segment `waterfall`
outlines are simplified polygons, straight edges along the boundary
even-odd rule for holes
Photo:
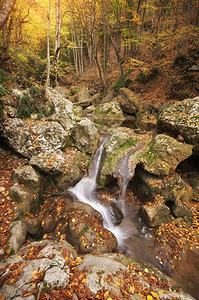
[[[94,193],[96,188],[96,181],[99,170],[101,158],[103,152],[104,146],[107,141],[105,138],[100,141],[100,144],[95,154],[93,161],[92,167],[89,172],[89,176],[86,176],[81,179],[74,187],[67,189],[71,192],[77,197],[79,201],[83,202],[90,205],[91,206],[96,210],[100,212],[104,220],[103,225],[104,227],[113,233],[116,237],[119,245],[122,245],[123,241],[123,240],[127,238],[124,233],[120,226],[117,226],[112,223],[111,210],[111,209],[106,207],[99,202],[96,198]]]
[[[140,143],[138,143],[138,145],[133,149],[132,149],[125,154],[125,157],[122,157],[120,163],[121,167],[118,170],[118,172],[117,177],[119,178],[120,192],[119,196],[118,201],[119,206],[125,216],[125,202],[126,192],[129,181],[133,178],[135,171],[136,164],[132,165],[132,161],[131,164],[131,166],[129,166],[131,155],[135,154],[139,151],[138,150],[142,149],[144,145]]]

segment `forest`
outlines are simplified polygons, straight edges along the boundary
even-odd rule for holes
[[[0,300],[22,299],[33,300],[140,300],[195,300],[199,299],[199,0],[0,0]]]
[[[78,0],[74,1],[54,0],[29,0],[5,1],[1,0],[0,4],[5,13],[4,3],[11,6],[8,18],[1,22],[0,59],[1,65],[10,69],[14,76],[19,78],[19,82],[25,78],[43,85],[65,85],[69,87],[75,82],[82,81],[86,86],[97,86],[105,95],[110,88],[118,90],[121,86],[125,86],[138,91],[143,90],[138,84],[145,85],[152,82],[159,77],[160,90],[167,90],[166,98],[179,100],[197,95],[199,90],[197,73],[199,55],[198,51],[199,21],[199,0],[162,0],[158,1],[150,0]]]

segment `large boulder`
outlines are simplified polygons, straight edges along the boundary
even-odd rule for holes
[[[141,169],[137,168],[135,176],[133,182],[136,192],[143,202],[154,201],[159,194],[163,198],[164,202],[170,202],[174,203],[180,200],[184,202],[189,202],[192,198],[192,189],[188,188],[188,187],[179,175],[176,173],[170,176],[159,177],[151,174]]]
[[[73,106],[72,102],[62,97],[55,89],[51,88],[47,88],[46,91],[46,96],[49,101],[54,104],[54,112],[50,119],[59,122],[65,130],[69,130],[73,125],[74,116],[73,111]]]
[[[43,193],[44,179],[43,175],[42,175],[30,165],[23,165],[25,166],[17,167],[19,168],[13,170],[11,174],[11,178],[14,183],[17,183],[22,184],[29,189],[38,197]]]
[[[132,130],[128,128],[122,127],[118,127],[118,128],[110,130],[111,136],[107,143],[105,145],[105,152],[103,160],[103,163],[100,176],[100,183],[103,185],[107,184],[112,177],[120,180],[126,177],[130,181],[134,175],[135,168],[139,160],[139,152],[147,141],[149,140],[149,134],[144,134],[144,140],[142,134],[137,134]]]
[[[185,142],[195,145],[193,149],[195,154],[199,155],[199,97],[196,97],[192,99],[186,99],[180,102],[176,102],[165,109],[159,114],[157,122],[158,126],[160,130],[164,131],[176,136],[180,135],[184,138]]]
[[[134,114],[138,112],[139,108],[139,100],[136,94],[127,88],[124,87],[120,89],[118,99],[119,103],[121,107],[124,112],[130,114]]]
[[[23,215],[23,214],[32,212],[36,207],[36,203],[33,192],[26,188],[17,184],[14,184],[9,190],[9,195],[12,200],[16,202],[17,202],[17,207],[15,211],[16,214],[16,210],[19,215]]]
[[[111,252],[116,250],[118,244],[116,239],[113,233],[104,228],[102,224],[99,219],[94,217],[94,215],[85,214],[81,209],[70,214],[67,227],[66,236],[67,240],[77,249],[78,249],[80,253],[84,254],[85,253],[96,253],[94,254],[101,253]]]
[[[6,272],[3,272],[2,280],[3,284],[0,288],[0,296],[6,296],[6,299],[11,298],[30,299],[23,294],[32,294],[53,289],[64,289],[68,285],[70,276],[70,270],[66,263],[65,256],[69,260],[73,260],[77,255],[76,251],[65,241],[59,243],[55,241],[44,240],[39,242],[33,242],[23,247],[16,255],[12,256],[1,263],[1,267],[5,268]]]
[[[19,220],[20,221],[16,221],[11,224],[11,229],[9,238],[8,243],[8,245],[7,245],[10,250],[16,252],[22,247],[26,239],[26,226],[23,222]]]
[[[74,102],[84,102],[88,101],[89,103],[90,99],[90,96],[89,91],[87,87],[85,87],[81,89],[74,97]]]
[[[94,123],[90,120],[86,118],[85,118],[78,122],[76,123],[71,130],[71,136],[74,142],[74,144],[80,151],[91,154],[96,148],[97,146],[99,135],[98,131]]]
[[[171,216],[169,207],[167,207],[164,203],[160,203],[158,204],[148,205],[144,205],[140,207],[139,212],[139,214],[144,222],[148,227],[155,227],[159,226],[163,223],[169,223],[171,220]]]
[[[3,132],[3,136],[8,144],[13,149],[17,152],[28,158],[37,155],[41,152],[50,151],[61,149],[65,147],[68,141],[69,136],[60,124],[56,122],[43,122],[34,120],[23,120],[16,118],[12,119],[9,119],[5,121],[3,125],[4,129]]]
[[[140,169],[137,169],[136,174],[134,178],[134,184],[135,190],[137,194],[143,202],[152,201],[152,207],[148,206],[144,206],[141,210],[141,216],[144,217],[145,222],[152,227],[159,225],[161,225],[157,223],[163,222],[162,219],[164,219],[164,211],[165,213],[165,222],[169,220],[167,211],[169,210],[165,208],[165,204],[169,208],[172,215],[176,217],[183,217],[190,218],[194,213],[188,202],[192,199],[192,190],[181,178],[178,174],[174,174],[171,176],[165,176],[161,178]]]
[[[122,110],[118,102],[116,101],[111,101],[111,102],[99,104],[95,110],[94,113],[97,117],[109,117],[120,118],[124,119],[123,111]]]
[[[148,143],[147,148],[140,157],[140,161],[144,169],[149,172],[156,175],[168,175],[174,173],[179,163],[183,161],[192,155],[192,150],[193,146],[188,144],[179,142],[173,138],[168,136],[169,135],[158,134],[155,138]]]

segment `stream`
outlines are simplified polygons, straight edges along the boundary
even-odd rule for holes
[[[113,212],[110,205],[107,207],[100,203],[96,194],[97,178],[99,174],[101,157],[108,138],[102,138],[99,142],[99,146],[95,153],[91,167],[89,171],[89,175],[84,177],[73,187],[69,188],[69,191],[73,193],[78,199],[80,201],[88,204],[101,213],[104,220],[103,226],[113,233],[116,237],[118,241],[118,250],[122,252],[126,255],[136,259],[138,261],[145,262],[149,262],[179,283],[184,290],[188,292],[197,299],[199,299],[199,266],[198,255],[193,251],[189,251],[185,259],[177,264],[175,271],[171,272],[169,267],[166,263],[162,264],[159,260],[157,255],[158,251],[158,247],[154,233],[154,229],[147,228],[147,227],[138,215],[138,205],[132,200],[130,204],[125,201],[127,188],[129,181],[127,170],[123,170],[123,177],[120,186],[120,193],[118,199],[113,200],[123,212],[124,216],[123,220],[119,225],[115,225],[113,221]],[[127,168],[130,155],[127,155],[122,169]]]

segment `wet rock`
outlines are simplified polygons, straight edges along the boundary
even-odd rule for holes
[[[84,214],[87,215],[85,214],[92,216],[96,219],[102,224],[103,222],[103,218],[101,214],[91,206],[88,204],[82,202],[76,201],[72,203],[68,205],[69,206],[65,208],[65,212],[68,214],[70,214],[75,211],[80,211]]]
[[[51,88],[48,87],[46,90],[46,96],[49,101],[54,104],[54,112],[50,119],[60,123],[63,127],[65,130],[69,130],[73,125],[74,116],[72,108],[73,108],[73,106],[72,102],[62,97],[55,89]]]
[[[109,177],[112,176],[118,179],[121,177],[120,170],[124,164],[123,163],[124,159],[127,155],[127,151],[134,150],[138,144],[138,140],[136,135],[134,134],[132,130],[125,128],[120,127],[109,132],[112,134],[108,141],[105,145],[105,152],[103,160],[103,164],[100,175],[100,183],[103,185],[107,183]],[[126,166],[126,171],[129,172],[129,177],[133,177],[136,164],[136,158],[132,156],[132,159],[129,159],[128,166]]]
[[[144,222],[148,227],[154,227],[159,226],[163,223],[169,223],[171,220],[171,216],[169,207],[168,207],[164,204],[152,204],[151,206],[143,205],[139,210],[139,214]]]
[[[15,252],[19,250],[23,245],[25,241],[26,237],[26,225],[21,221],[15,221],[17,222],[13,222],[11,226],[10,237],[8,243],[8,247]]]
[[[80,122],[75,124],[71,130],[71,136],[74,142],[74,145],[81,151],[87,153],[91,153],[96,149],[99,136],[98,130],[97,129],[95,125],[91,120],[85,118],[80,121]]]
[[[199,112],[199,97],[196,97],[192,99],[186,99],[180,102],[176,102],[165,109],[159,114],[157,123],[160,130],[170,133],[176,136],[181,135],[184,139],[186,143],[194,145],[193,150],[195,154],[199,155],[199,120],[198,116]]]
[[[133,92],[127,88],[124,88],[124,87],[120,89],[119,94],[118,100],[121,107],[124,112],[131,114],[135,114],[139,109],[139,100],[137,95]]]
[[[64,148],[69,140],[69,136],[64,129],[59,123],[55,122],[44,122],[33,120],[32,121],[28,120],[27,121],[16,118],[4,121],[3,127],[4,125],[3,136],[10,147],[27,158],[31,158],[37,155],[41,152],[49,151],[53,151]]]
[[[179,163],[183,161],[192,155],[192,146],[185,143],[181,143],[174,139],[166,135],[159,134],[149,143],[146,151],[142,155],[140,159],[143,168],[147,171],[153,174],[158,175],[168,175],[173,174],[179,164]]]
[[[25,165],[13,170],[13,172],[11,174],[11,178],[14,183],[17,183],[22,184],[26,187],[30,189],[33,193],[35,193],[37,197],[42,194],[43,190],[44,178],[41,174],[30,165]]]
[[[87,214],[85,214],[81,211],[76,211],[69,217],[66,235],[67,240],[77,249],[78,249],[80,253],[84,254],[85,253],[102,253],[111,252],[117,248],[117,240],[113,234],[102,226],[101,222],[92,216]]]
[[[31,212],[35,209],[36,205],[36,200],[35,200],[33,192],[26,188],[18,185],[19,184],[14,184],[9,190],[9,195],[13,201],[17,202],[18,203],[17,207],[17,211],[22,215],[26,213],[30,213]]]
[[[185,177],[185,182],[186,182],[192,187],[193,191],[193,200],[195,201],[199,201],[199,176],[198,172],[194,172],[195,171],[191,172],[188,172],[186,178]]]

